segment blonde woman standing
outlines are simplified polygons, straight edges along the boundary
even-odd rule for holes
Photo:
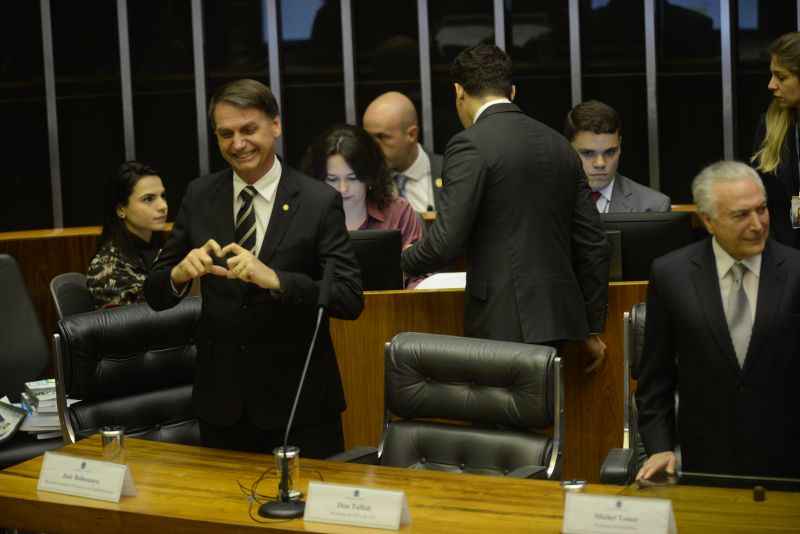
[[[769,46],[771,77],[768,86],[774,97],[766,113],[762,118],[756,135],[754,151],[751,162],[760,174],[767,193],[772,237],[785,245],[798,246],[791,223],[791,197],[800,195],[800,137],[798,133],[798,113],[800,109],[800,33],[792,32],[781,36]]]

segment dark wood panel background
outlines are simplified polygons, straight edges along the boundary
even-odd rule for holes
[[[80,272],[85,273],[96,249],[96,242],[100,232],[100,227],[87,227],[65,230],[19,232],[0,234],[0,253],[11,254],[19,264],[29,292],[39,315],[45,334],[49,336],[55,331],[57,316],[49,288],[50,282],[56,275],[67,272]]]

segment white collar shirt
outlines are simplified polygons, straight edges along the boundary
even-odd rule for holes
[[[277,156],[275,156],[273,165],[268,172],[253,184],[258,194],[254,196],[253,201],[256,223],[256,234],[255,255],[257,256],[260,251],[269,223],[277,192],[278,185],[282,172],[282,166]],[[239,193],[248,185],[235,171],[233,176],[233,212],[234,226],[236,216],[243,203]],[[226,245],[220,242],[221,247]]]
[[[609,184],[602,188],[596,191],[601,194],[596,201],[596,208],[599,213],[608,213],[610,209],[613,191],[614,180],[612,179]]]
[[[422,212],[432,210],[435,204],[434,201],[432,177],[430,158],[418,142],[417,145],[418,154],[415,160],[409,168],[399,173],[407,177],[404,189],[404,196],[416,212]]]
[[[508,98],[498,98],[489,101],[483,104],[477,111],[473,120],[473,125],[477,121],[481,114],[489,107],[496,104],[505,103],[512,103]]]
[[[742,280],[743,285],[748,299],[751,318],[754,323],[757,305],[759,280],[762,256],[763,255],[760,254],[740,260],[746,267]],[[733,278],[729,273],[731,266],[738,261],[729,254],[719,245],[715,237],[712,240],[712,248],[714,253],[722,300],[724,310],[729,298],[733,282]],[[729,311],[725,310],[726,316]]]

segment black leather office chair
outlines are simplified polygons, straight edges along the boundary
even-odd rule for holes
[[[73,272],[58,274],[50,281],[50,290],[59,319],[79,313],[91,311],[95,309],[94,302],[91,294],[87,287],[86,281],[86,277],[83,273]]]
[[[624,403],[623,444],[622,448],[611,449],[601,467],[600,479],[602,483],[626,485],[633,481],[636,474],[647,457],[638,429],[638,413],[634,396],[630,388],[631,378],[638,379],[641,359],[644,345],[644,336],[646,320],[646,304],[642,302],[634,305],[629,312],[625,312],[623,317],[624,357],[623,369]]]
[[[359,448],[336,456],[331,459],[393,466],[469,473],[552,479],[559,478],[563,424],[563,389],[561,359],[552,347],[419,333],[400,333],[385,347],[386,417],[385,429],[379,449]],[[545,429],[553,425],[553,437],[533,431]]]
[[[41,378],[51,360],[46,340],[16,260],[8,255],[0,254],[0,293],[3,302],[0,308],[0,397],[8,395],[11,401],[17,402],[26,382]],[[0,469],[24,461],[63,444],[61,439],[38,440],[33,436],[18,431],[14,436],[0,446]]]
[[[64,437],[72,442],[92,434],[104,425],[123,425],[127,435],[177,443],[200,444],[199,429],[192,407],[192,390],[196,352],[194,341],[195,328],[200,315],[201,303],[198,297],[188,297],[174,308],[157,313],[144,303],[99,310],[66,317],[58,322],[58,331],[54,336],[59,410]],[[81,399],[67,408],[66,398]]]

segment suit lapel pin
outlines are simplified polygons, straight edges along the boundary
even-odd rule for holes
[[[290,208],[288,204],[284,203],[286,204],[283,204],[282,209],[284,212],[288,212]]]
[[[442,188],[443,186],[443,181],[441,177],[435,179],[435,186],[438,188]]]

